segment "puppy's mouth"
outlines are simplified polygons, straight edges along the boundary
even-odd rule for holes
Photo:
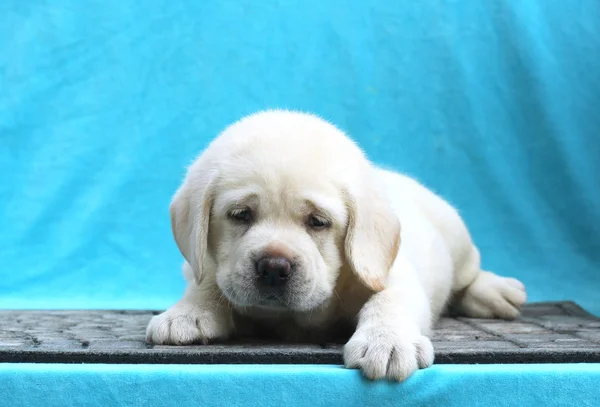
[[[306,307],[305,303],[313,305],[314,301],[309,301],[310,295],[306,296],[285,290],[257,288],[250,290],[247,289],[242,292],[235,289],[229,289],[221,290],[235,308],[258,309],[273,311],[305,311],[314,307],[310,305]]]
[[[263,293],[259,298],[255,306],[263,308],[280,309],[287,309],[291,308],[288,302],[282,294],[274,291],[270,292]]]
[[[270,303],[276,302],[281,303],[283,302],[283,300],[281,296],[274,292],[272,292],[265,294],[263,297],[263,302]]]
[[[235,306],[241,308],[265,308],[282,310],[290,308],[290,304],[285,297],[285,293],[274,290],[266,290],[250,289],[240,290],[235,287],[227,286],[229,287],[222,287],[221,290],[227,299]]]
[[[299,276],[293,277],[284,283],[271,284],[244,273],[245,278],[231,276],[221,279],[217,278],[217,283],[223,294],[236,309],[260,309],[280,312],[284,311],[301,312],[306,312],[318,307],[329,298],[327,290],[319,287],[314,280],[303,279]]]

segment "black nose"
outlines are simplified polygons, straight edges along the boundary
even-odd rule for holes
[[[283,285],[289,279],[292,269],[292,264],[286,257],[265,257],[256,262],[256,271],[261,282],[270,286],[274,287]]]

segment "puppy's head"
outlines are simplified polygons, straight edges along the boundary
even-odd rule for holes
[[[285,309],[299,312],[312,310],[326,303],[334,294],[334,287],[341,269],[351,269],[357,281],[376,291],[383,289],[388,272],[397,253],[399,240],[399,222],[377,189],[372,167],[358,147],[334,126],[312,115],[281,111],[267,111],[245,118],[226,129],[190,167],[185,181],[176,194],[171,205],[172,226],[176,241],[182,253],[194,271],[194,278],[198,284],[207,273],[216,273],[216,282],[223,293],[235,306],[251,309]]]

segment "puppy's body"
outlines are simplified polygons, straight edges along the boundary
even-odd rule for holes
[[[186,260],[184,268],[189,284],[184,297],[166,312],[152,319],[146,332],[149,342],[179,344],[267,332],[287,340],[325,340],[344,325],[355,331],[343,350],[346,366],[360,368],[368,377],[400,380],[433,362],[433,350],[429,337],[433,324],[449,305],[468,316],[514,318],[526,298],[522,283],[480,270],[480,257],[460,216],[452,206],[411,178],[375,167],[366,159],[360,149],[337,128],[314,116],[286,111],[269,111],[250,116],[227,128],[190,167],[186,180],[175,196],[171,208],[174,236]]]

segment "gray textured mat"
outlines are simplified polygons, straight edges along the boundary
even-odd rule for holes
[[[0,362],[89,363],[201,363],[205,364],[226,363],[279,363],[342,364],[341,344],[307,345],[260,343],[235,343],[177,347],[148,345],[144,343],[144,331],[154,311],[0,311]],[[527,305],[521,318],[513,322],[462,318],[447,318],[440,321],[435,332],[436,363],[555,363],[600,362],[600,320],[571,302],[543,303]]]

